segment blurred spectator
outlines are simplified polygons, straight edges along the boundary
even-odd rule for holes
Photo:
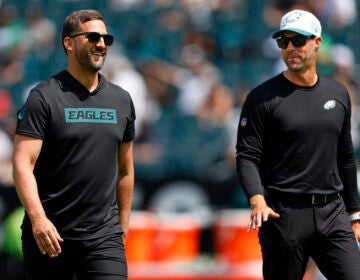
[[[109,51],[109,59],[104,66],[102,72],[108,79],[110,81],[118,85],[126,90],[130,93],[136,109],[136,137],[142,133],[141,131],[144,125],[144,121],[148,118],[147,105],[148,98],[146,85],[144,80],[140,73],[136,70],[134,64],[126,57],[119,51],[114,48],[115,50]]]
[[[23,47],[27,49],[27,51],[33,53],[37,59],[42,61],[47,59],[51,56],[55,49],[56,43],[56,35],[57,35],[55,23],[51,20],[44,16],[43,7],[38,3],[33,3],[28,6],[25,12],[25,17],[27,25],[23,38],[22,43]]]
[[[12,171],[12,161],[11,163],[13,146],[12,135],[12,126],[11,119],[9,115],[12,113],[13,107],[11,95],[8,91],[3,89],[4,90],[0,90],[0,185],[5,186],[13,186]]]
[[[242,0],[226,0],[222,1],[210,1],[214,7],[213,18],[212,34],[219,52],[218,55],[225,59],[228,63],[234,60],[242,59],[241,58],[245,51],[247,51],[246,55],[253,51],[255,46],[251,44],[250,40],[247,39],[248,35],[252,32],[248,29],[249,23],[246,18],[250,17],[249,5],[248,1]]]
[[[338,81],[342,83],[347,89],[352,103],[352,111],[351,130],[355,153],[358,160],[360,157],[360,125],[359,127],[360,119],[360,110],[358,102],[359,94],[359,84],[355,75],[355,56],[351,48],[343,44],[335,44],[332,50],[332,60],[334,65],[334,69],[333,78]]]
[[[304,10],[310,10],[309,1],[305,0],[271,0],[265,7],[263,11],[263,16],[265,20],[266,23],[274,29],[277,29],[280,21],[283,15],[287,12],[291,10],[297,9]],[[322,0],[320,1],[312,1],[315,2],[323,2]]]
[[[8,89],[20,83],[24,77],[23,60],[23,51],[21,43],[25,30],[25,24],[23,18],[19,17],[18,14],[17,6],[13,4],[7,4],[0,7],[0,88],[4,88]],[[10,90],[10,93],[14,99],[15,94]]]
[[[24,74],[23,63],[19,58],[13,57],[8,54],[4,53],[0,53],[0,86],[7,87],[14,85],[20,82],[24,78]]]
[[[234,93],[228,88],[221,84],[214,84],[209,90],[209,92],[204,101],[196,111],[197,130],[196,134],[200,135],[200,137],[198,145],[193,147],[194,151],[193,152],[198,161],[198,175],[202,180],[207,179],[219,181],[225,180],[234,175],[234,170],[228,165],[227,156],[228,149],[231,142],[230,137],[234,135],[228,133],[228,129],[227,124],[231,115],[232,109],[234,106]]]
[[[234,105],[233,98],[234,94],[225,86],[220,84],[216,84],[211,87],[207,96],[207,97],[198,109],[196,113],[200,126],[205,127],[216,127],[224,125]]]
[[[174,163],[169,160],[173,154],[172,140],[174,136],[171,131],[176,127],[176,119],[177,115],[174,103],[177,94],[177,90],[173,84],[173,74],[176,68],[172,65],[160,59],[152,59],[139,65],[139,70],[144,78],[148,94],[146,104],[147,117],[143,123],[143,127],[135,142],[134,153],[135,173],[137,173],[139,180],[152,181],[165,180],[172,177],[174,172]]]
[[[21,274],[22,268],[21,261],[18,259],[15,260],[5,251],[9,244],[17,243],[18,237],[11,234],[14,232],[8,232],[7,217],[19,204],[14,186],[12,175],[12,164],[13,138],[13,131],[15,127],[15,120],[13,116],[13,107],[12,98],[9,92],[5,89],[0,89],[0,271],[1,279],[8,280],[22,280],[25,278],[16,277]]]
[[[193,28],[200,31],[205,31],[210,29],[212,25],[212,10],[211,1],[207,0],[180,0],[181,4],[184,8],[189,16],[189,19]]]
[[[2,130],[0,130],[0,180],[0,184],[4,186],[13,186],[12,173],[12,167],[11,160],[13,145],[12,141],[8,134]]]
[[[193,158],[196,159],[195,174],[197,179],[204,183],[207,188],[212,201],[216,205],[230,205],[236,184],[234,184],[236,178],[235,165],[233,161],[234,157],[235,145],[230,150],[230,147],[233,143],[234,132],[237,126],[229,127],[233,124],[234,93],[227,87],[221,84],[215,84],[209,90],[209,92],[204,101],[199,107],[196,112],[197,127],[193,137],[196,139],[192,147],[187,147],[192,149]]]
[[[356,0],[331,0],[313,1],[307,0],[310,7],[322,18],[324,23],[324,27],[331,35],[336,41],[344,40],[347,32],[343,32],[350,26],[353,24],[357,16],[357,5]]]
[[[0,51],[9,54],[16,55],[19,50],[18,48],[20,44],[24,34],[25,26],[24,20],[18,17],[17,6],[8,4],[9,5],[0,6]]]
[[[133,9],[143,1],[141,0],[109,0],[108,3],[108,8],[112,11],[119,12],[128,10]]]
[[[24,54],[24,59],[23,57],[26,79],[26,80],[32,83],[46,78],[49,72],[51,72],[53,68],[56,64],[56,60],[52,60],[56,48],[56,39],[57,34],[56,29],[55,22],[45,16],[42,6],[38,3],[30,3],[25,10],[26,29],[22,39],[21,44]],[[48,62],[52,61],[52,63]]]
[[[149,102],[148,106],[150,107],[149,118],[153,120],[160,118],[162,114],[166,114],[166,111],[172,111],[171,109],[175,106],[174,102],[177,97],[178,92],[174,80],[175,73],[178,71],[178,67],[168,62],[159,58],[144,60],[139,66],[139,72],[143,75],[146,85],[149,96]]]
[[[197,45],[193,44],[183,45],[181,52],[181,62],[184,68],[178,71],[175,76],[175,82],[178,86],[179,90],[179,94],[177,102],[180,109],[183,113],[194,115],[206,98],[209,93],[210,88],[215,84],[219,83],[221,79],[220,71],[209,61],[207,59],[203,50]]]
[[[159,185],[163,182],[182,179],[190,180],[203,184],[212,201],[217,205],[229,203],[234,186],[230,181],[234,179],[235,173],[234,165],[228,161],[228,149],[231,142],[228,130],[228,122],[234,105],[232,90],[221,84],[215,84],[209,87],[208,92],[202,101],[191,113],[184,112],[184,108],[178,107],[177,99],[182,93],[177,91],[178,87],[174,82],[174,78],[181,70],[173,65],[159,61],[151,61],[140,68],[145,79],[150,96],[156,109],[148,120],[142,134],[137,139],[134,150],[135,172],[140,180]],[[187,106],[193,105],[189,102],[183,104]],[[189,94],[195,92],[189,91]]]
[[[356,99],[360,95],[359,89],[359,85],[355,76],[355,57],[354,53],[350,47],[340,43],[334,45],[332,49],[332,59],[334,66],[334,70],[333,77],[344,84],[347,88],[350,94],[350,97],[353,98],[354,104],[357,104]]]

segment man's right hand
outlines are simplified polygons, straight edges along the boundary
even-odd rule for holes
[[[44,255],[46,254],[53,258],[58,256],[61,252],[61,248],[60,244],[64,241],[60,236],[56,228],[50,220],[45,217],[40,217],[42,218],[38,218],[32,222],[32,226],[33,234],[40,252]]]
[[[266,222],[269,218],[273,218],[277,219],[281,216],[268,206],[263,195],[258,194],[253,196],[249,199],[250,206],[252,210],[250,220],[249,222],[247,231],[250,232],[252,228],[254,231],[256,228],[260,228],[262,226],[262,222]]]

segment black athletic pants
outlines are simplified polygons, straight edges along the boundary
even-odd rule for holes
[[[62,252],[58,257],[52,258],[46,255],[42,255],[39,250],[34,239],[31,234],[23,235],[23,248],[26,276],[28,280],[70,280],[74,279],[83,280],[127,280],[127,267],[123,243],[120,233],[91,240],[65,240],[61,244]]]
[[[319,269],[328,280],[360,280],[360,254],[343,201],[341,197],[333,201],[326,204],[316,205],[296,203],[296,204],[266,197],[268,205],[276,212],[280,214],[280,219],[270,219],[262,225],[259,231],[259,240],[261,245],[263,258],[263,272],[264,280],[302,280],[310,256],[314,259]]]

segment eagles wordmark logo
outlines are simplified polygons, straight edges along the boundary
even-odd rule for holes
[[[64,108],[65,117],[66,123],[108,123],[117,124],[117,119],[116,110],[112,109],[96,108]]]

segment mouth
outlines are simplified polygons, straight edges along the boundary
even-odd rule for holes
[[[287,61],[295,61],[301,59],[297,56],[288,56],[287,59]]]
[[[98,57],[103,57],[107,54],[105,53],[94,52],[94,53],[91,54]]]
[[[94,62],[101,62],[101,63],[105,60],[106,54],[105,52],[94,52],[90,55],[92,55]]]

